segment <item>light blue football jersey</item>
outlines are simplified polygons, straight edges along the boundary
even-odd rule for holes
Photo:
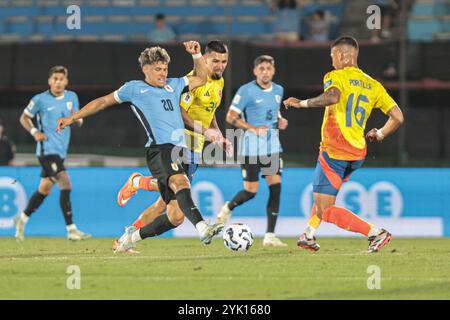
[[[114,92],[115,100],[120,103],[125,102],[130,102],[133,111],[143,126],[148,136],[148,141],[145,147],[164,144],[172,144],[177,146],[186,147],[184,128],[184,123],[182,119],[180,107],[180,98],[183,93],[189,90],[187,77],[181,78],[168,78],[166,84],[163,88],[152,86],[146,82],[141,80],[136,80],[128,82]]]
[[[273,154],[282,152],[282,149],[279,138],[278,125],[278,116],[284,91],[283,87],[273,82],[271,89],[264,89],[259,86],[254,80],[240,87],[234,97],[230,109],[240,114],[245,121],[255,126],[259,126],[266,125],[269,129],[267,136],[258,137],[255,133],[246,130],[240,141],[241,148],[240,152],[242,156],[260,156]]]
[[[32,118],[36,117],[37,125],[37,129],[45,134],[48,139],[37,143],[36,154],[38,157],[46,155],[59,155],[62,159],[66,158],[71,136],[71,128],[69,127],[59,133],[56,132],[57,122],[58,118],[63,117],[67,117],[79,110],[79,102],[76,92],[65,90],[63,96],[57,97],[51,94],[50,89],[34,96],[24,110],[25,114]]]

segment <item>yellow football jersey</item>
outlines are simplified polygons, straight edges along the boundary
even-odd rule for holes
[[[381,109],[385,114],[397,104],[389,95],[380,83],[366,74],[360,69],[356,67],[347,67],[342,69],[331,71],[324,76],[324,92],[335,86],[340,92],[340,98],[338,103],[326,107],[322,127],[322,137],[321,148],[325,149],[331,158],[350,161],[363,159],[366,154],[366,142],[364,136],[364,132],[367,121],[373,109]]]
[[[195,121],[200,121],[203,127],[209,128],[213,119],[216,110],[220,105],[222,97],[222,92],[224,85],[224,79],[213,80],[209,76],[206,84],[182,95],[180,102],[180,104],[187,112],[190,117]],[[191,130],[185,129],[186,135],[186,141],[187,145],[192,151],[200,153],[202,152],[204,144],[204,136],[200,134],[195,133]],[[191,71],[188,75],[192,75]]]

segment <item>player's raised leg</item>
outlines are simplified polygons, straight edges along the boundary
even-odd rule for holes
[[[159,191],[157,184],[157,180],[151,176],[144,176],[137,172],[133,172],[129,177],[126,182],[121,188],[118,193],[117,202],[119,206],[123,206],[136,194],[139,189],[150,191]]]
[[[310,223],[298,241],[298,246],[310,250],[317,251],[320,247],[315,241],[314,234],[321,220],[332,223],[345,230],[362,234],[368,237],[370,242],[368,252],[375,252],[379,250],[388,243],[392,239],[392,235],[388,232],[369,223],[359,217],[347,209],[335,206],[336,197],[341,187],[343,180],[347,180],[350,174],[355,170],[361,166],[363,161],[342,161],[329,158],[325,151],[321,151],[315,172],[313,187],[314,201]]]
[[[141,214],[135,221],[132,225],[135,229],[133,230],[138,230],[142,228],[147,225],[151,224],[157,217],[161,215],[165,212],[167,207],[165,203],[160,196],[151,206],[144,210]],[[125,233],[118,239],[114,241],[112,249],[116,251],[119,245],[119,242],[125,237],[127,232],[127,227]],[[131,253],[136,253],[132,248],[126,252]]]
[[[48,178],[41,178],[41,180],[37,191],[33,195],[30,199],[24,211],[20,215],[15,222],[16,229],[15,236],[16,240],[20,242],[24,240],[25,225],[26,225],[32,213],[36,211],[41,205],[45,199],[50,193],[54,183],[51,179],[47,177]]]
[[[154,237],[164,233],[182,224],[184,220],[184,215],[178,205],[176,200],[171,200],[167,206],[167,213],[158,215],[151,223],[140,228],[138,228],[134,225],[126,228],[124,235],[118,240],[118,245],[115,250],[115,252],[135,252],[134,249],[139,241],[150,237]]]
[[[267,205],[267,230],[263,242],[263,246],[268,247],[285,247],[288,245],[275,236],[275,229],[279,212],[281,189],[281,175],[272,175],[270,176],[266,176],[266,180],[269,187],[269,197]]]

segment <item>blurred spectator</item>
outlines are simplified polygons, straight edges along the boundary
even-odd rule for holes
[[[379,38],[389,39],[392,35],[391,30],[393,20],[397,14],[399,9],[399,5],[398,0],[377,0],[374,4],[380,7],[381,15],[381,30],[376,29],[372,30],[372,36],[371,40],[376,42],[381,40]]]
[[[157,13],[155,17],[155,22],[156,28],[151,31],[148,36],[148,38],[150,42],[159,43],[174,41],[176,37],[175,33],[170,26],[166,25],[166,22],[165,15],[161,13]]]
[[[289,41],[298,41],[300,32],[300,12],[305,0],[270,0],[270,6],[272,11],[276,13],[276,19],[274,23],[274,32],[276,40]]]
[[[307,22],[308,28],[309,29],[308,40],[316,41],[320,42],[324,42],[328,41],[329,37],[330,21],[325,18],[325,12],[322,10],[317,10]]]
[[[4,132],[4,127],[2,122],[0,119],[0,166],[14,165],[13,164],[14,155],[15,151],[15,147],[13,143],[8,139],[8,137],[3,134]]]

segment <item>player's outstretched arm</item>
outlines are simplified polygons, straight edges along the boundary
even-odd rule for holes
[[[226,116],[226,122],[237,128],[254,131],[258,136],[263,136],[267,134],[268,128],[267,126],[255,126],[243,120],[237,112],[233,110],[229,110]]]
[[[320,95],[316,97],[305,100],[301,100],[293,97],[291,97],[283,101],[283,103],[286,109],[290,107],[299,108],[303,108],[326,107],[335,104],[339,101],[340,97],[340,90],[334,87],[333,87],[328,90]]]
[[[401,125],[404,121],[403,113],[399,107],[397,106],[391,108],[387,113],[389,118],[385,124],[381,129],[373,128],[366,134],[366,138],[371,142],[375,141],[380,142],[386,137],[394,133]]]
[[[201,54],[201,48],[199,43],[195,41],[189,41],[183,43],[186,49],[186,51],[192,55],[194,60],[194,68],[192,76],[188,76],[189,80],[189,92],[203,85],[207,82],[207,74],[208,72],[205,60]]]
[[[68,117],[59,118],[56,131],[59,132],[66,127],[70,125],[80,119],[85,118],[89,116],[99,112],[105,109],[114,105],[118,104],[114,96],[114,92],[107,95],[96,99],[90,102],[77,112]]]

